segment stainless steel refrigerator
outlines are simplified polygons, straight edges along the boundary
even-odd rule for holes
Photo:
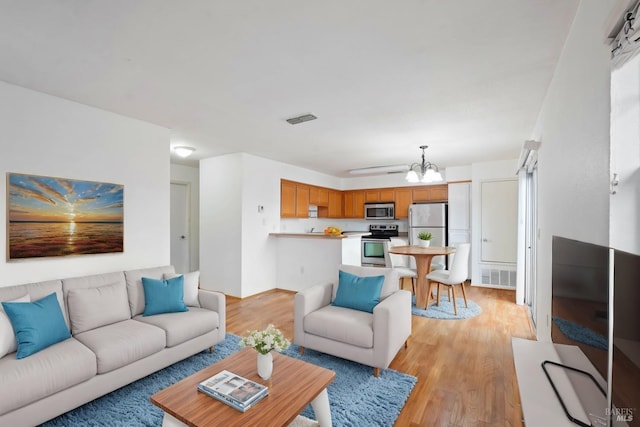
[[[409,206],[408,227],[409,244],[418,246],[417,235],[422,232],[430,232],[432,235],[431,246],[447,246],[448,242],[447,217],[447,213],[448,207],[447,203],[422,203],[418,204],[413,204]],[[444,268],[447,264],[444,256],[434,257],[432,262],[432,266],[438,268]]]

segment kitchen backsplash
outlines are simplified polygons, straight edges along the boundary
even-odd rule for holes
[[[408,229],[407,220],[393,220],[379,221],[359,219],[342,219],[320,218],[302,218],[298,219],[280,219],[280,232],[299,233],[310,232],[313,227],[313,231],[320,231],[329,226],[339,227],[344,231],[369,231],[369,225],[374,224],[398,224],[398,232],[406,232]]]

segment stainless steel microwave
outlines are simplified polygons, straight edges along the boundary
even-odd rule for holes
[[[364,207],[365,215],[365,219],[370,220],[391,220],[395,219],[395,205],[392,201],[387,203],[365,203]]]

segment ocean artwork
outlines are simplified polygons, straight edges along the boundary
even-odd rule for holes
[[[7,185],[8,189],[7,217],[8,221],[8,260],[28,258],[123,252],[124,185],[12,173],[8,173]]]

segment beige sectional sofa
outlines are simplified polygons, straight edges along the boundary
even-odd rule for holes
[[[226,301],[223,293],[198,290],[198,300],[184,312],[159,314],[143,317],[145,302],[141,277],[160,279],[171,277],[175,272],[172,266],[109,273],[0,288],[0,301],[11,301],[29,294],[32,302],[55,292],[72,337],[22,359],[16,359],[16,353],[10,353],[0,359],[0,426],[32,426],[43,422],[214,345],[225,338]]]

